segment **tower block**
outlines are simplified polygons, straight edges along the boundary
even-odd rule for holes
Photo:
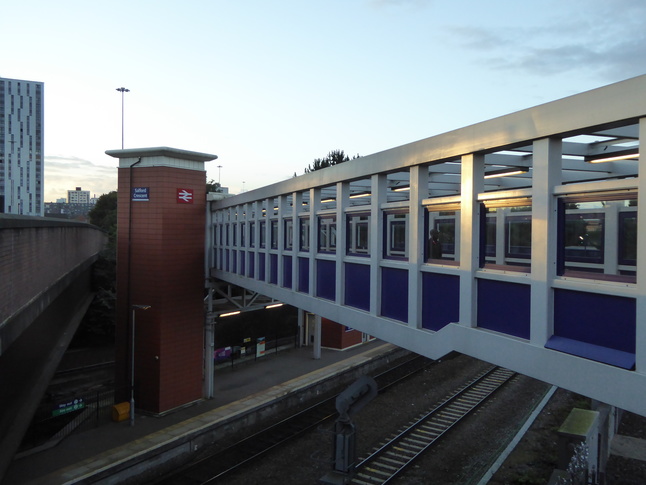
[[[117,293],[117,314],[115,352],[115,378],[118,400],[129,400],[132,379],[134,383],[135,408],[148,413],[159,414],[201,399],[203,386],[204,312],[204,257],[206,194],[206,179],[205,162],[213,160],[218,156],[164,147],[105,151],[109,155],[119,159],[118,180]],[[134,352],[134,380],[131,373],[131,360]]]

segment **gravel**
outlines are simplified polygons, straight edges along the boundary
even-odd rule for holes
[[[431,451],[422,457],[407,470],[405,475],[393,482],[397,484],[477,484],[551,387],[547,384],[518,374]],[[456,389],[464,382],[488,368],[490,364],[459,354],[453,354],[388,392],[381,394],[355,416],[357,452],[359,460]],[[589,400],[559,388],[554,394],[525,436],[489,482],[493,485],[532,484],[546,484],[557,465],[558,444],[556,431],[573,407],[588,407]],[[333,439],[333,424],[331,423],[269,454],[260,461],[254,462],[236,475],[227,477],[221,482],[229,485],[240,484],[286,485],[291,484],[315,484],[332,469]],[[646,462],[612,457],[608,465],[607,484],[646,484]],[[646,419],[627,413],[619,431],[623,434],[646,438]]]

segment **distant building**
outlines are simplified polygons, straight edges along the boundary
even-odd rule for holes
[[[0,213],[6,213],[43,216],[44,114],[44,83],[4,78],[0,78]]]
[[[82,188],[77,186],[75,190],[68,190],[68,196],[67,200],[69,204],[90,204],[90,191],[84,191],[80,189]]]

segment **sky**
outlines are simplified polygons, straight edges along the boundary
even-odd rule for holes
[[[79,0],[3,1],[0,18],[3,46],[0,50],[0,77],[45,82],[45,202],[65,197],[68,190],[79,186],[97,196],[116,189],[118,161],[104,152],[122,147],[122,94],[115,89],[125,86],[123,117],[124,148],[166,146],[218,155],[218,159],[207,163],[207,177],[237,194],[301,174],[313,160],[339,148],[349,155],[367,155],[646,73],[646,3],[642,0],[275,0],[113,0],[106,2]]]

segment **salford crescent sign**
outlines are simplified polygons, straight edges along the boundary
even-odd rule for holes
[[[193,189],[184,189],[178,188],[177,191],[177,203],[181,203],[192,204],[194,199],[194,193]]]

